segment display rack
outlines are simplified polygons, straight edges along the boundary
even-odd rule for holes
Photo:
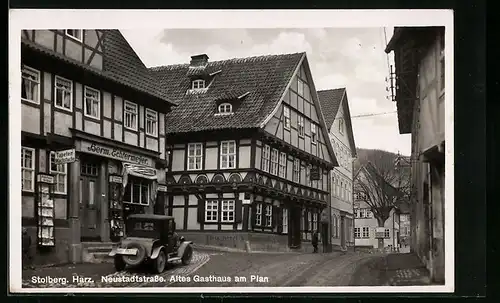
[[[37,178],[37,240],[38,246],[45,247],[55,247],[55,233],[54,222],[55,214],[53,194],[54,176],[47,174],[39,174]]]
[[[109,174],[109,211],[110,233],[111,240],[115,242],[119,240],[124,234],[124,221],[122,196],[123,188],[123,180],[122,176],[114,174]]]

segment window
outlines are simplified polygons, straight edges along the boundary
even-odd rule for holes
[[[261,226],[262,224],[262,204],[257,204],[256,207],[256,212],[255,223],[257,226]]]
[[[126,203],[142,205],[149,205],[150,195],[149,196],[150,190],[150,182],[146,180],[137,178],[130,178],[129,176],[129,180],[124,193],[123,202]]]
[[[228,114],[232,113],[232,105],[229,103],[221,103],[218,108],[218,112],[222,114]]]
[[[85,116],[86,116],[98,119],[100,118],[100,91],[85,86],[85,95],[84,112]]]
[[[344,185],[343,181],[340,181],[340,196],[342,200],[344,197]]]
[[[339,119],[339,133],[342,134],[344,133],[344,121],[343,119]]]
[[[205,204],[205,222],[217,222],[218,220],[218,201],[214,200],[207,200]]]
[[[66,79],[58,76],[55,76],[55,87],[54,91],[55,95],[55,107],[58,108],[70,111],[72,110],[72,81]]]
[[[62,164],[60,165],[54,164],[55,156],[55,152],[51,152],[50,155],[50,170],[49,172],[53,175],[54,175],[55,182],[54,189],[54,193],[62,194],[66,194],[67,190],[67,164]]]
[[[354,216],[355,218],[359,218],[360,214],[360,213],[359,209],[354,209]]]
[[[283,152],[280,153],[279,166],[279,177],[284,178],[286,178],[286,170],[287,154]]]
[[[291,125],[290,110],[288,106],[284,106],[283,108],[284,112],[284,125],[285,129],[290,129]]]
[[[294,159],[293,170],[293,181],[298,183],[299,181],[300,183],[300,159],[296,158]]]
[[[304,121],[304,117],[299,115],[298,118],[298,130],[299,136],[303,137],[305,132]]]
[[[205,80],[199,79],[192,81],[192,89],[201,89],[205,88]]]
[[[390,238],[390,229],[385,229],[384,233],[384,237],[386,238]]]
[[[203,147],[202,143],[192,143],[188,144],[188,170],[198,170],[202,169],[203,153]]]
[[[370,234],[369,231],[369,227],[364,227],[362,228],[363,238],[369,238]]]
[[[158,128],[158,113],[155,111],[150,109],[146,109],[146,129],[145,131],[147,135],[156,136],[157,136]]]
[[[220,157],[221,163],[221,168],[224,169],[236,168],[236,142],[234,141],[222,141],[221,144],[221,153]]]
[[[282,232],[285,234],[289,233],[288,232],[288,209],[284,208],[282,211]]]
[[[272,225],[272,205],[268,204],[270,205],[266,205],[265,212],[266,222],[266,227],[271,227]]]
[[[79,29],[66,29],[66,35],[72,38],[81,42],[82,40],[83,34],[83,30]]]
[[[235,201],[233,200],[222,200],[222,212],[221,214],[222,218],[221,222],[234,222],[235,218]]]
[[[127,101],[125,101],[124,106],[124,116],[125,128],[127,128],[133,130],[137,130],[137,126],[138,108],[137,104]]]
[[[271,152],[271,166],[270,173],[274,175],[278,175],[278,150],[276,149],[272,149]]]
[[[312,144],[316,144],[317,140],[317,129],[316,124],[312,123],[311,124],[311,142]]]
[[[35,150],[31,148],[23,147],[21,149],[21,166],[22,188],[23,191],[34,191],[35,165]]]
[[[265,144],[262,153],[262,170],[266,172],[269,172],[270,164],[270,146]]]
[[[297,91],[298,95],[303,96],[304,96],[304,87],[305,83],[302,80],[298,79],[298,86]]]
[[[373,214],[371,210],[369,209],[367,209],[366,212],[366,217],[369,218],[373,218]]]
[[[21,99],[39,104],[40,100],[40,72],[34,69],[24,66],[22,68],[22,76]]]
[[[361,238],[360,229],[359,227],[355,227],[354,230],[354,237],[357,238]]]

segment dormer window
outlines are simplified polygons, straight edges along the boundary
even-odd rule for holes
[[[232,113],[232,105],[229,103],[223,103],[219,105],[218,109],[218,113],[223,114],[228,114]]]
[[[66,35],[76,40],[81,42],[82,40],[83,34],[83,30],[79,29],[66,29]]]
[[[193,80],[192,83],[192,89],[196,90],[197,89],[204,89],[205,87],[205,80],[201,79],[196,79],[198,80]]]

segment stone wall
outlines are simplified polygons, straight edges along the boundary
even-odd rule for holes
[[[37,245],[37,227],[31,226],[27,226],[26,228],[31,239],[30,253],[31,259],[29,260],[23,260],[23,267],[31,265],[36,266],[42,265],[57,264],[67,263],[69,256],[68,252],[70,233],[69,228],[63,227],[55,227],[55,239],[56,243],[55,247],[45,247],[39,248]]]

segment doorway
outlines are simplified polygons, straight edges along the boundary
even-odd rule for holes
[[[341,247],[342,249],[346,248],[346,239],[345,216],[342,215],[341,217],[340,224],[340,231]]]
[[[100,241],[100,203],[101,201],[99,193],[99,170],[100,164],[95,162],[88,162],[83,160],[81,161],[80,184],[80,191],[79,195],[80,207],[81,237],[82,241]]]
[[[300,228],[301,216],[301,209],[298,207],[291,207],[290,210],[290,215],[288,219],[289,233],[289,247],[292,248],[299,248],[301,245],[301,232]]]

